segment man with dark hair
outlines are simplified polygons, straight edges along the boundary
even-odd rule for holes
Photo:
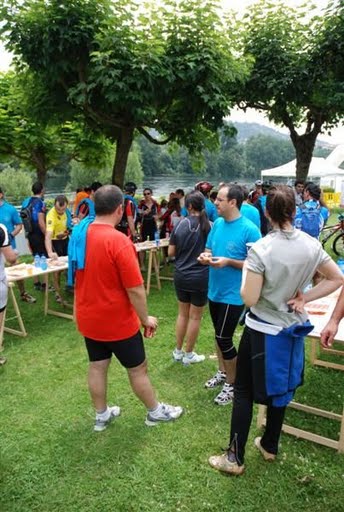
[[[329,215],[329,210],[321,203],[321,190],[319,186],[312,182],[307,182],[305,185],[303,194],[304,202],[297,207],[295,219],[296,226],[314,238],[319,238],[320,233],[322,228],[328,219]]]
[[[254,205],[258,210],[260,216],[261,232],[262,236],[264,236],[269,232],[270,226],[267,218],[265,215],[266,201],[267,197],[267,193],[272,185],[272,182],[269,180],[261,183],[261,193],[258,198]]]
[[[123,213],[122,217],[120,221],[116,227],[117,230],[123,233],[135,242],[138,236],[136,230],[136,225],[138,209],[134,198],[137,188],[136,184],[133,182],[127,182],[124,186],[124,200]]]
[[[10,244],[12,248],[17,254],[15,237],[19,234],[22,229],[23,224],[18,212],[15,207],[6,201],[5,202],[4,193],[0,187],[0,223],[6,227],[8,234]],[[18,281],[17,283],[20,293],[21,300],[28,303],[35,303],[37,299],[32,296],[25,290],[24,281]]]
[[[94,209],[94,193],[103,185],[98,181],[94,181],[91,185],[88,190],[89,190],[89,196],[81,200],[75,211],[75,215],[80,221],[89,215],[94,216],[95,214]]]
[[[185,194],[183,189],[179,188],[177,190],[176,188],[175,194],[176,196],[179,200],[181,208],[184,208],[185,204]]]
[[[303,202],[304,180],[297,179],[294,183],[294,191],[296,207],[302,204]]]
[[[32,196],[25,199],[22,204],[22,208],[26,208],[29,207],[31,211],[31,219],[32,231],[27,234],[28,243],[32,254],[44,255],[47,256],[45,245],[45,239],[46,225],[45,221],[46,213],[46,207],[43,199],[44,191],[44,187],[42,183],[37,181],[32,184]],[[36,290],[45,290],[45,283],[41,283],[37,276],[34,280],[34,286]]]
[[[76,265],[76,318],[79,331],[84,336],[90,362],[88,380],[90,393],[96,412],[94,430],[98,432],[104,430],[115,417],[119,416],[121,409],[117,406],[108,406],[106,398],[107,392],[107,376],[110,363],[113,354],[126,369],[132,389],[137,397],[143,402],[147,409],[146,425],[154,426],[161,422],[166,422],[179,418],[183,411],[182,407],[176,407],[158,402],[147,372],[147,364],[140,326],[144,327],[148,337],[154,334],[157,324],[157,318],[148,315],[145,290],[138,263],[136,251],[130,239],[114,228],[121,220],[123,213],[123,194],[117,186],[108,185],[100,188],[95,195],[95,220],[84,229],[87,218],[76,227],[72,237],[83,237],[79,244],[85,247],[85,255],[81,265]]]
[[[244,308],[243,302],[240,293],[242,270],[247,253],[247,244],[257,241],[261,236],[258,228],[248,219],[241,215],[240,210],[244,197],[242,189],[239,185],[222,185],[219,190],[215,203],[219,216],[208,236],[205,252],[200,255],[199,259],[200,263],[210,266],[208,295],[210,312],[215,332],[216,345],[219,362],[219,369],[215,376],[206,382],[205,387],[209,388],[224,385],[221,391],[214,400],[217,405],[224,405],[230,403],[234,395],[234,390],[233,386],[236,374],[236,365],[237,353],[233,341],[234,332]]]
[[[54,205],[48,213],[46,219],[46,225],[45,244],[48,257],[55,259],[61,256],[67,256],[68,252],[69,232],[67,211],[68,201],[65,195],[58,195],[55,199]],[[60,282],[61,272],[54,272],[53,276],[55,291],[55,300],[60,303],[64,303],[60,291]]]

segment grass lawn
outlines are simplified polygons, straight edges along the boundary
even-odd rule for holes
[[[86,385],[87,358],[82,339],[71,321],[50,316],[43,317],[42,293],[35,305],[20,304],[29,336],[23,339],[5,333],[5,353],[9,361],[0,370],[0,425],[1,473],[0,512],[92,512],[167,511],[300,512],[342,512],[344,505],[344,458],[331,449],[282,434],[280,454],[275,464],[265,463],[253,445],[253,439],[259,433],[254,418],[247,450],[245,475],[237,478],[224,476],[209,467],[206,459],[227,446],[231,406],[221,407],[214,405],[213,399],[217,391],[204,389],[204,383],[216,370],[216,362],[207,358],[204,363],[188,368],[172,361],[171,354],[174,344],[174,324],[177,308],[172,284],[164,281],[162,291],[152,290],[149,298],[150,312],[159,317],[159,329],[155,338],[146,341],[150,375],[160,399],[184,407],[185,415],[177,422],[150,428],[144,426],[145,410],[131,392],[125,372],[115,360],[111,365],[109,380],[109,403],[120,405],[123,414],[103,433],[93,433],[94,414]],[[344,376],[342,372],[321,368],[312,368],[308,365],[306,369],[306,384],[296,393],[298,401],[339,413],[343,409]],[[286,418],[300,428],[308,428],[338,440],[339,423],[289,410]],[[197,350],[208,355],[213,352],[213,333],[208,312],[204,316]],[[239,330],[235,339],[238,344]]]

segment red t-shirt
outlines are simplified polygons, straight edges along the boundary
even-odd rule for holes
[[[136,250],[130,239],[109,225],[105,224],[91,224],[88,229],[87,236],[85,268],[76,272],[76,318],[79,331],[86,337],[101,341],[113,341],[126,339],[134,335],[140,327],[140,321],[134,309],[129,300],[126,289],[142,285],[143,281],[138,262]]]

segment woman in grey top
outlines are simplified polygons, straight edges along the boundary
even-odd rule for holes
[[[273,461],[277,455],[279,438],[283,422],[286,406],[292,398],[297,387],[302,384],[304,363],[304,337],[314,328],[310,324],[304,308],[305,303],[327,295],[343,284],[343,277],[337,266],[322,248],[319,242],[305,233],[292,227],[295,211],[295,197],[292,189],[286,186],[276,186],[269,191],[266,204],[266,215],[273,229],[266,237],[256,242],[249,252],[244,267],[241,294],[246,306],[250,307],[250,311],[246,316],[246,324],[239,348],[237,363],[237,374],[234,389],[234,402],[231,423],[231,432],[228,450],[223,455],[210,457],[209,464],[216,469],[234,475],[241,475],[244,471],[244,454],[252,417],[253,401],[267,406],[267,423],[263,436],[255,438],[255,445],[266,461]],[[303,294],[301,291],[311,280],[317,270],[324,277],[316,286]]]
[[[200,264],[197,258],[204,250],[208,234],[210,230],[210,224],[206,213],[204,196],[198,191],[193,191],[186,196],[185,205],[189,215],[180,221],[172,232],[168,252],[169,257],[175,256],[175,266],[174,281],[178,302],[178,315],[176,323],[176,347],[172,354],[175,361],[181,361],[186,365],[203,361],[205,357],[193,351],[199,331],[203,310],[207,302],[208,278],[208,267]],[[185,352],[182,350],[185,341]]]

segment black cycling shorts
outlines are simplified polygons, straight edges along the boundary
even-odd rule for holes
[[[108,359],[111,359],[113,353],[124,368],[134,368],[142,364],[145,360],[145,352],[142,335],[139,330],[134,336],[123,340],[113,341],[98,341],[85,337],[85,342],[90,362],[100,361]]]

